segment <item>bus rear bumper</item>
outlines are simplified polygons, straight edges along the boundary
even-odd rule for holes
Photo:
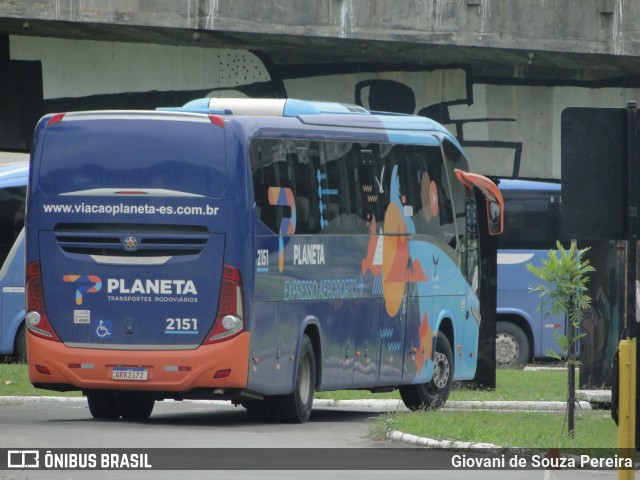
[[[247,385],[248,377],[250,334],[245,332],[236,337],[220,343],[202,346],[194,350],[165,350],[159,351],[84,349],[68,347],[62,343],[39,338],[31,334],[27,334],[29,374],[30,382],[40,388],[55,390],[86,390],[97,389],[169,392],[186,392],[196,389],[242,389]],[[118,357],[127,357],[124,363]]]

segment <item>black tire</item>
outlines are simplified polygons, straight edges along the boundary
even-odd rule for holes
[[[298,353],[297,364],[296,382],[292,393],[287,395],[273,397],[274,406],[280,421],[288,423],[303,423],[307,422],[310,416],[313,402],[317,375],[316,360],[311,340],[307,335],[303,335]]]
[[[523,369],[529,361],[530,357],[531,348],[529,340],[525,332],[518,326],[509,322],[501,321],[496,323],[496,363],[497,367],[502,368]]]
[[[15,344],[15,350],[16,358],[19,363],[27,363],[28,357],[27,353],[26,334],[26,326],[23,324],[20,328],[16,337]]]
[[[154,408],[155,400],[152,396],[140,393],[119,393],[116,398],[117,398],[118,411],[124,420],[147,420],[150,416]]]
[[[117,398],[113,392],[103,391],[88,391],[86,394],[90,412],[93,418],[103,420],[111,420],[118,419],[120,415],[119,412]]]
[[[273,422],[277,420],[277,413],[275,409],[273,401],[271,397],[266,397],[262,400],[249,400],[241,402],[241,404],[247,411],[248,417],[252,422],[267,423]]]
[[[453,386],[454,360],[451,346],[449,341],[444,333],[438,332],[436,342],[433,379],[428,383],[424,384],[399,386],[399,389],[401,397],[404,403],[410,410],[435,409],[442,407],[446,402]]]

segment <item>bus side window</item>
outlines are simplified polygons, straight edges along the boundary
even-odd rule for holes
[[[417,233],[432,235],[445,243],[449,244],[455,236],[451,203],[448,191],[446,175],[442,155],[439,147],[431,146],[410,146],[407,151],[420,182],[420,215],[413,215]]]
[[[347,164],[346,172],[347,174],[347,187],[350,192],[350,203],[348,204],[352,233],[368,233],[367,222],[364,212],[364,205],[362,195],[362,189],[358,166],[359,166],[361,154],[361,145],[353,143],[351,151],[346,160]]]
[[[322,200],[326,210],[324,216],[326,224],[325,230],[332,233],[347,233],[366,232],[365,223],[359,218],[354,198],[355,197],[354,184],[352,150],[354,144],[343,142],[323,142],[323,148],[326,168],[324,176],[321,180],[322,192]]]
[[[401,200],[403,207],[404,214],[413,219],[422,207],[422,202],[420,192],[420,175],[419,164],[415,160],[411,149],[402,145],[396,145],[391,150],[387,164],[387,168],[392,169],[397,166],[400,189]]]
[[[379,145],[371,145],[355,149],[355,156],[358,180],[357,185],[358,190],[353,192],[361,196],[361,218],[369,223],[375,220],[377,228],[383,227],[384,213],[381,190],[385,189],[380,185],[383,180],[379,179],[380,173],[379,167],[380,163]]]
[[[0,268],[14,244],[16,239],[24,226],[24,219],[26,192],[26,187],[9,187],[0,190]]]
[[[459,169],[464,171],[468,170],[466,160],[458,148],[451,142],[443,140],[443,149],[445,153],[447,179],[447,188],[451,193],[450,198],[453,198],[452,209],[452,219],[455,223],[456,233],[459,237],[457,240],[459,246],[465,243],[464,235],[466,230],[466,207],[464,186],[456,179],[454,170]]]
[[[290,216],[290,212],[283,211],[288,207],[270,204],[268,193],[270,187],[287,187],[292,188],[289,166],[287,162],[286,147],[282,140],[259,139],[252,142],[251,153],[252,173],[257,214],[261,222],[265,224],[272,232],[279,233],[280,223],[284,217]]]
[[[319,166],[319,151],[318,146],[315,142],[295,141],[293,145],[296,151],[296,161],[294,167],[294,174],[296,181],[297,188],[295,194],[297,218],[296,233],[317,233],[320,229],[320,214],[317,173]]]

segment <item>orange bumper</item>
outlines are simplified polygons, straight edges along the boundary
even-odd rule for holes
[[[236,337],[226,341],[210,345],[202,346],[195,350],[174,350],[152,351],[130,350],[109,350],[70,348],[61,343],[42,339],[31,334],[27,335],[29,373],[30,382],[42,388],[46,388],[46,384],[57,385],[71,385],[79,390],[90,389],[133,390],[179,392],[186,392],[195,388],[242,388],[246,386],[248,378],[250,334],[245,332]],[[147,380],[113,380],[113,367],[144,367],[147,373]]]

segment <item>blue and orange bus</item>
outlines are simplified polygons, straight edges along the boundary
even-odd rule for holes
[[[28,161],[18,161],[0,165],[0,356],[16,357],[20,361],[26,361],[27,352],[26,347],[24,279],[25,266],[24,233],[25,207],[28,173]]]
[[[503,196],[505,208],[505,230],[498,240],[498,270],[496,344],[496,362],[499,367],[512,368],[523,368],[530,360],[548,357],[551,351],[560,356],[564,355],[557,341],[558,337],[566,335],[567,322],[564,315],[550,313],[549,305],[541,304],[539,297],[529,290],[540,282],[527,268],[528,263],[538,266],[542,266],[542,260],[547,259],[549,250],[555,249],[557,240],[569,245],[562,233],[560,214],[561,196],[560,181],[501,178],[497,182]]]
[[[30,381],[37,387],[54,390],[83,390],[94,418],[147,419],[157,399],[227,399],[246,408],[251,418],[304,423],[309,417],[315,391],[343,389],[396,390],[410,408],[437,407],[445,403],[453,382],[475,377],[480,319],[478,283],[479,232],[477,202],[481,203],[484,232],[500,233],[503,201],[494,183],[468,171],[467,161],[457,141],[441,125],[422,117],[370,113],[359,106],[285,99],[207,99],[193,101],[181,108],[156,111],[80,112],[45,116],[37,126],[32,150],[27,219],[27,314]]]

